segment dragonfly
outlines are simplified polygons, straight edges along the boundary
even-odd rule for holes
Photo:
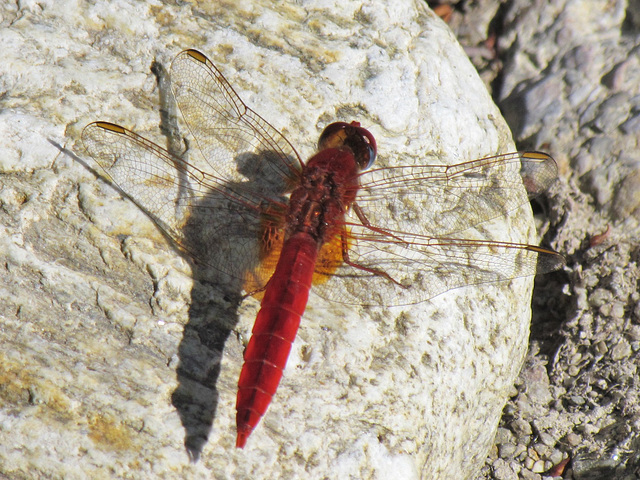
[[[431,164],[372,168],[378,149],[373,135],[356,121],[330,123],[320,135],[317,152],[305,164],[293,146],[280,132],[246,105],[220,71],[205,55],[193,49],[180,52],[171,64],[172,92],[195,143],[180,156],[121,126],[103,121],[87,124],[82,133],[83,146],[117,188],[138,205],[181,250],[218,273],[220,280],[262,300],[246,351],[238,385],[236,409],[237,447],[241,449],[266,412],[280,382],[311,291],[328,300],[351,305],[409,305],[425,301],[449,290],[468,285],[496,282],[558,270],[565,259],[554,251],[537,246],[479,238],[477,226],[492,219],[505,216],[548,188],[557,178],[557,165],[548,154],[532,151],[503,154],[452,165]]]

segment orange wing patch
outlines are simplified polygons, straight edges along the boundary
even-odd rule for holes
[[[262,299],[266,285],[273,274],[279,259],[284,241],[284,233],[282,216],[276,213],[272,214],[266,213],[263,217],[259,256],[260,260],[258,266],[253,270],[246,272],[243,288],[248,294],[260,300]]]
[[[343,263],[343,248],[350,249],[350,244],[349,240],[351,237],[346,233],[346,229],[343,229],[342,232],[331,237],[331,239],[322,246],[319,252],[313,277],[313,285],[319,285],[328,281],[335,272]],[[343,244],[343,238],[345,239],[346,245]]]
[[[279,260],[284,240],[284,230],[280,225],[276,225],[268,219],[264,224],[261,243],[260,262],[258,267],[246,273],[244,284],[244,290],[251,296],[259,300],[263,297],[265,288],[274,271]],[[312,281],[314,285],[320,285],[328,281],[343,263],[343,238],[347,239],[346,249],[350,247],[349,235],[337,234],[320,248]]]

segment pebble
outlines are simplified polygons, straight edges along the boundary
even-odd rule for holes
[[[514,437],[513,433],[510,430],[503,427],[499,427],[501,428],[498,428],[496,433],[495,440],[494,440],[496,444],[502,444],[506,443],[511,442],[513,441]]]
[[[637,217],[638,213],[638,208],[640,205],[640,171],[637,170],[630,173],[624,178],[618,187],[613,207],[617,217],[617,219],[623,220],[632,215]]]
[[[533,448],[540,457],[544,457],[548,454],[549,450],[549,447],[541,443],[536,443]]]
[[[573,395],[569,397],[570,402],[577,406],[583,405],[586,401],[583,396],[577,395]]]
[[[604,341],[600,341],[595,344],[595,349],[597,353],[601,355],[605,355],[608,351],[608,348],[605,342]]]
[[[546,432],[540,432],[539,434],[539,438],[542,443],[549,447],[554,447],[557,442],[556,438],[552,435]]]
[[[492,463],[493,477],[497,480],[518,480],[518,476],[507,462],[502,459],[497,459]]]
[[[551,452],[548,457],[550,462],[554,465],[558,465],[565,457],[565,455],[560,450],[554,449]]]
[[[575,433],[571,432],[567,434],[565,438],[569,446],[574,447],[580,445],[582,441],[582,437]]]
[[[602,288],[598,288],[592,292],[588,299],[590,305],[597,308],[609,303],[612,299],[612,292],[606,289]]]
[[[514,444],[510,443],[506,443],[499,445],[498,449],[500,458],[506,459],[514,457],[517,450],[517,448]]]
[[[514,419],[510,425],[514,433],[518,436],[524,436],[532,434],[532,428],[529,422],[522,419]]]
[[[524,465],[526,469],[532,470],[532,469],[535,464],[535,462],[537,461],[530,457],[527,457],[524,462]]]
[[[545,471],[546,470],[545,461],[543,460],[539,460],[537,461],[536,461],[531,469],[533,473],[541,473]]]
[[[640,325],[630,325],[626,331],[626,335],[633,341],[640,341]]]
[[[618,128],[621,124],[627,120],[629,113],[629,95],[624,92],[621,92],[613,95],[600,104],[596,117],[593,123],[602,133],[608,133]]]
[[[522,469],[520,473],[520,477],[524,480],[541,480],[541,478],[540,474],[533,472],[529,469]]]
[[[629,343],[626,339],[621,339],[618,344],[613,347],[611,353],[611,358],[615,361],[619,361],[631,355],[631,347]]]

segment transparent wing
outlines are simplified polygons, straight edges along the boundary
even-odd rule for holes
[[[286,195],[299,180],[302,164],[295,149],[275,128],[246,106],[216,67],[202,54],[194,50],[186,50],[179,54],[172,63],[171,77],[174,94],[181,112],[196,141],[196,148],[189,149],[182,158],[177,158],[161,147],[125,128],[106,122],[95,122],[84,128],[82,139],[88,154],[95,159],[115,185],[149,215],[166,234],[184,251],[222,274],[217,280],[224,283],[234,279],[245,285],[249,274],[251,289],[261,289],[270,276],[275,264],[273,252],[265,262],[265,242],[281,243],[282,218],[286,209]]]
[[[549,187],[557,177],[557,166],[550,156],[537,152],[516,152],[448,166],[434,165],[391,167],[361,173],[361,187],[343,233],[348,249],[348,262],[325,263],[320,265],[320,271],[331,272],[337,278],[351,279],[339,288],[332,287],[332,281],[320,281],[315,291],[320,295],[346,304],[414,304],[460,286],[494,282],[551,271],[561,267],[565,262],[562,256],[552,251],[529,245],[478,240],[472,233],[473,228],[491,219],[508,214]]]
[[[332,278],[318,280],[318,285],[314,290],[318,295],[340,303],[366,305],[407,305],[421,302],[445,292],[462,286],[496,282],[553,271],[565,264],[564,258],[555,252],[531,245],[455,238],[422,236],[393,230],[375,231],[361,224],[347,224],[348,240],[352,245],[348,253],[350,265],[344,262],[338,262],[334,265],[324,263],[318,275],[322,278],[323,271],[331,272]],[[349,280],[336,287],[334,279]]]
[[[165,150],[152,142],[120,126],[104,122],[95,122],[85,127],[82,134],[82,140],[87,152],[107,174],[108,179],[141,208],[181,249],[200,261],[214,268],[221,275],[215,280],[239,288],[246,282],[247,272],[270,269],[258,275],[259,279],[268,279],[274,265],[260,263],[261,241],[266,226],[278,230],[281,226],[277,212],[284,212],[287,205],[278,203],[275,198],[268,202],[263,195],[252,194],[249,189],[235,185],[230,189],[228,183],[213,173],[201,170],[191,164],[171,155]],[[267,208],[274,213],[267,219],[263,218]],[[253,288],[262,287],[254,281]]]
[[[514,210],[549,187],[557,177],[557,165],[549,155],[538,152],[516,152],[481,159],[450,166],[434,165],[391,167],[363,172],[360,177],[361,187],[356,201],[370,223],[393,230],[406,230],[409,224],[411,233],[430,236],[447,236],[470,228]]]
[[[209,169],[232,184],[262,178],[262,191],[267,197],[276,196],[289,189],[292,182],[299,178],[302,163],[296,151],[286,138],[261,117],[245,105],[222,74],[208,58],[196,50],[186,50],[177,55],[171,66],[171,77],[174,94],[181,112]]]

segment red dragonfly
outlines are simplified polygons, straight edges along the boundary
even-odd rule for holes
[[[204,54],[188,49],[177,56],[170,67],[174,96],[196,144],[188,162],[125,128],[104,121],[86,126],[81,137],[86,149],[117,186],[145,211],[180,248],[219,272],[223,280],[239,286],[249,295],[262,295],[261,306],[244,355],[245,362],[240,375],[237,398],[237,447],[241,448],[266,411],[279,384],[312,286],[321,297],[347,304],[372,305],[406,305],[421,302],[449,290],[466,285],[500,281],[555,270],[565,263],[558,253],[531,245],[483,240],[473,238],[472,227],[517,208],[532,196],[546,189],[557,177],[557,167],[551,156],[536,152],[519,152],[485,158],[455,165],[420,165],[370,169],[376,154],[376,141],[358,122],[329,124],[321,134],[317,153],[305,164],[284,136],[243,103],[227,80]],[[204,247],[190,239],[196,230],[206,240]]]

